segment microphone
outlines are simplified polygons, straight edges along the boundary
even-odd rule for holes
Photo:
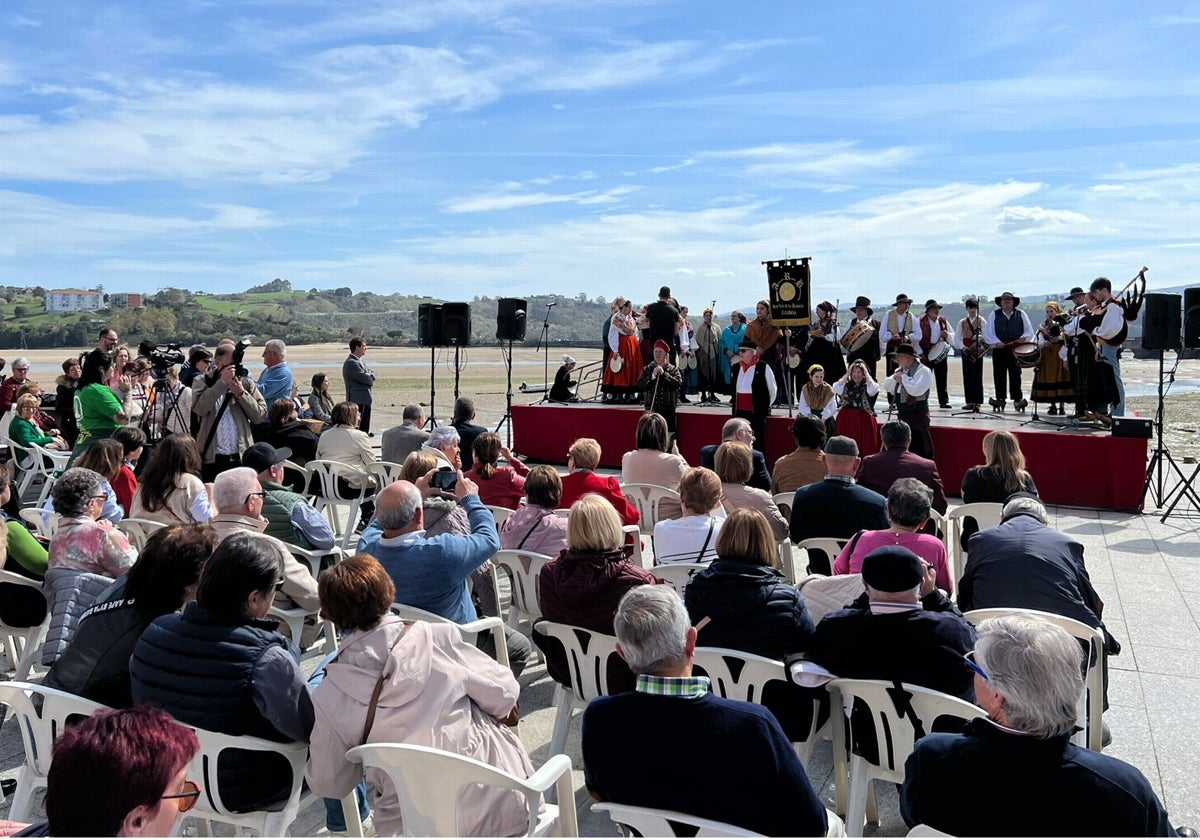
[[[556,297],[552,297],[551,302],[547,304],[548,309],[549,308],[554,306],[557,305],[557,301]]]

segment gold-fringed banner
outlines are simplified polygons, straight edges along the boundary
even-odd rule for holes
[[[811,322],[810,307],[811,286],[810,257],[777,261],[762,261],[767,268],[768,282],[768,298],[770,305],[772,322],[777,326],[782,327],[808,326]]]

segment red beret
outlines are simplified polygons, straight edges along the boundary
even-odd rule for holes
[[[659,339],[653,344],[654,349],[662,349],[664,352],[669,354],[671,349],[669,345],[665,340]]]

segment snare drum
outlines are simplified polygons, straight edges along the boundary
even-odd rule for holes
[[[869,321],[859,321],[845,331],[841,339],[841,344],[851,354],[855,353],[875,338],[875,329]]]
[[[950,348],[947,342],[943,341],[939,341],[931,348],[926,357],[926,363],[930,366],[935,365],[945,360],[949,354]]]
[[[1021,368],[1032,368],[1037,366],[1040,361],[1041,355],[1041,351],[1035,343],[1031,342],[1023,342],[1012,346],[1011,350],[1013,354],[1016,365]]]

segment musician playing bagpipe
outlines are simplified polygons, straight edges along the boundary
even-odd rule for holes
[[[934,373],[939,406],[943,408],[951,408],[947,386],[947,371],[949,352],[954,340],[953,331],[948,322],[940,313],[942,307],[934,298],[925,303],[925,313],[918,321],[919,338],[918,343],[925,363]]]
[[[1019,308],[1020,298],[1007,291],[993,300],[998,308],[988,316],[985,328],[985,339],[992,347],[994,396],[989,401],[995,411],[1003,411],[1010,391],[1017,411],[1024,411],[1027,403],[1022,394],[1021,369],[1014,351],[1026,345],[1032,345],[1032,349],[1037,350],[1032,341],[1034,330],[1026,314]]]
[[[1145,291],[1145,273],[1148,269],[1144,268],[1126,288],[1134,287],[1130,292],[1122,297],[1113,296],[1110,279],[1103,277],[1095,278],[1090,287],[1090,295],[1096,305],[1081,317],[1079,325],[1083,331],[1090,332],[1096,342],[1099,361],[1108,366],[1112,371],[1116,393],[1109,417],[1124,415],[1125,391],[1121,374],[1119,355],[1122,344],[1127,337],[1128,323],[1136,319],[1140,311]],[[1140,278],[1141,288],[1135,288]]]

